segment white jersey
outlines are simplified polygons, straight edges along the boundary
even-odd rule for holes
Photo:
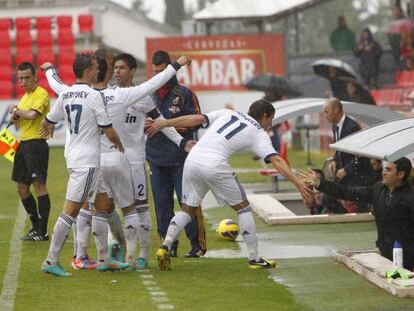
[[[145,144],[146,138],[144,131],[145,120],[148,116],[154,119],[159,118],[163,118],[155,105],[153,100],[149,95],[139,101],[134,105],[130,105],[127,111],[125,122],[125,127],[124,131],[125,135],[124,145],[128,159],[131,164],[141,164],[145,163]],[[183,137],[172,127],[162,129],[163,134],[164,134],[179,147],[183,139]]]
[[[117,86],[108,88],[102,91],[104,93],[105,101],[108,106],[108,110],[115,129],[116,129],[122,141],[127,141],[124,135],[124,127],[123,125],[128,117],[126,112],[128,107],[133,105],[139,107],[142,103],[145,107],[140,108],[142,122],[137,124],[143,129],[145,119],[144,111],[151,110],[147,99],[148,95],[154,92],[170,80],[175,75],[176,71],[172,65],[168,65],[166,69],[149,80],[137,86],[122,88]],[[55,70],[53,68],[46,71],[46,77],[49,84],[55,93],[59,94],[67,89],[67,85],[63,84]],[[119,151],[110,148],[112,145],[106,137],[102,137],[102,153],[108,153],[117,154]],[[171,133],[169,137],[171,139],[179,145],[182,138],[174,129],[175,134],[171,132],[171,128],[162,130],[164,134]],[[131,154],[145,152],[145,139],[143,145],[137,145],[134,151],[130,151]],[[66,150],[68,142],[66,140],[65,148]],[[152,103],[154,110],[155,105]],[[143,130],[141,132],[143,137]]]
[[[203,166],[207,166],[211,167],[224,165],[228,167],[228,159],[231,154],[240,151],[251,151],[266,160],[272,155],[278,154],[273,147],[269,136],[258,123],[258,122],[248,115],[241,112],[225,109],[206,114],[208,129],[204,134],[196,145],[192,149],[187,158],[188,161],[196,162]]]
[[[145,145],[146,137],[144,133],[144,129],[145,121],[147,114],[154,110],[158,111],[153,101],[149,95],[139,101],[136,105],[132,105],[128,108],[125,119],[125,136],[124,145],[126,153],[128,159],[131,164],[141,164],[145,162]]]
[[[101,128],[112,126],[101,93],[91,88],[85,84],[75,84],[65,89],[59,96],[51,111],[47,114],[47,118],[51,123],[56,123],[64,119],[69,129],[65,149],[65,155],[68,168],[91,167],[100,167],[100,142]]]

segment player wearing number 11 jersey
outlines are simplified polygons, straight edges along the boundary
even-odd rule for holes
[[[274,107],[268,101],[260,100],[255,102],[250,106],[248,114],[226,109],[212,112],[205,115],[193,115],[158,121],[148,122],[146,133],[152,135],[165,126],[191,127],[202,124],[210,127],[190,152],[184,164],[183,179],[183,203],[181,212],[177,213],[171,221],[163,244],[156,254],[161,270],[170,270],[169,249],[183,228],[188,224],[195,213],[195,209],[209,190],[213,192],[219,203],[227,203],[238,213],[240,230],[247,246],[249,261],[249,268],[254,269],[271,268],[276,265],[275,261],[265,260],[258,256],[258,245],[254,220],[251,209],[245,193],[235,174],[228,163],[230,155],[238,151],[252,151],[274,167],[294,184],[305,198],[309,199],[311,192],[301,181],[294,176],[286,163],[273,148],[270,138],[265,130],[271,126],[275,111]]]

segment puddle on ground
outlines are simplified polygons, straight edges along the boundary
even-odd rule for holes
[[[327,246],[298,245],[278,245],[273,242],[259,241],[259,255],[264,258],[278,258],[282,259],[293,258],[324,257],[331,256],[333,247]],[[247,249],[244,242],[240,242],[239,245],[241,249],[239,250],[224,249],[220,250],[208,250],[205,257],[212,258],[247,258]]]

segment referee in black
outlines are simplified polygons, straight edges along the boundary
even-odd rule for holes
[[[50,209],[50,200],[46,186],[49,152],[49,148],[46,141],[46,137],[42,137],[39,132],[41,122],[50,110],[50,102],[48,94],[46,90],[37,85],[37,80],[35,67],[30,62],[23,62],[18,67],[17,76],[20,86],[26,90],[20,101],[19,105],[11,105],[8,110],[12,115],[10,121],[15,124],[20,130],[20,138],[21,142],[15,156],[12,176],[12,180],[17,182],[17,191],[22,201],[24,207],[32,223],[32,229],[21,239],[28,241],[45,241],[49,239],[47,231],[47,226]],[[37,204],[30,190],[32,184],[37,196]]]

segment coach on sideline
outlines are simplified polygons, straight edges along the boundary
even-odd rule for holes
[[[47,226],[50,209],[50,201],[46,185],[48,167],[49,149],[46,138],[39,133],[41,120],[42,121],[50,109],[50,101],[47,91],[41,87],[37,85],[36,71],[34,65],[28,62],[23,62],[18,67],[17,76],[20,86],[26,90],[26,92],[21,99],[19,105],[11,105],[8,111],[12,114],[10,122],[15,124],[20,130],[20,138],[21,142],[15,156],[12,176],[12,180],[17,182],[17,190],[26,211],[32,223],[32,229],[22,239],[28,241],[45,241],[49,239],[47,231]],[[36,193],[38,204],[37,204],[30,190],[31,183]]]
[[[181,204],[183,167],[187,154],[183,149],[177,146],[162,133],[158,133],[152,137],[148,137],[146,145],[146,157],[149,163],[151,172],[150,176],[153,195],[154,199],[158,233],[161,239],[164,239],[170,222],[174,215],[174,199],[173,195],[175,189],[179,203]],[[158,108],[165,119],[169,119],[192,114],[200,114],[200,110],[197,98],[192,91],[179,83],[176,77],[172,77],[165,85],[152,95],[156,106]],[[198,208],[196,216],[189,225],[185,228],[187,236],[191,242],[192,249],[185,257],[201,257],[206,251],[205,236],[202,211]],[[164,51],[158,51],[153,54],[152,61],[152,66],[154,74],[162,72],[171,62],[169,54]],[[185,128],[177,128],[177,131],[187,140],[193,140],[197,128],[183,129]],[[170,249],[172,258],[177,256],[177,252],[178,240]]]

